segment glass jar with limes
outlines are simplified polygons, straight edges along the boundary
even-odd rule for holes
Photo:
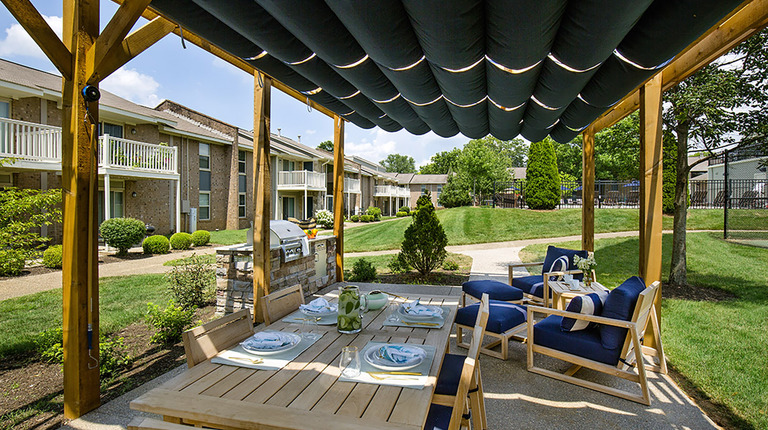
[[[361,303],[361,297],[359,287],[350,285],[339,288],[337,329],[340,333],[357,333],[361,331],[362,327],[362,317],[366,308],[365,303]]]

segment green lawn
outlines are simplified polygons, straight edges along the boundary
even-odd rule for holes
[[[35,334],[50,328],[62,327],[62,290],[60,288],[26,296],[0,301],[0,335],[0,358],[13,354],[27,353],[34,348],[33,339]],[[100,278],[99,292],[100,298],[100,327],[103,333],[113,333],[143,318],[146,311],[148,302],[163,303],[167,300],[166,282],[162,273],[121,277]]]
[[[664,299],[662,305],[662,337],[666,354],[671,364],[715,402],[726,406],[737,416],[735,426],[750,428],[768,428],[768,303],[768,250],[725,242],[716,233],[689,233],[687,242],[688,250],[688,278],[692,285],[721,289],[734,294],[736,299],[721,301],[699,301],[676,299]],[[624,280],[638,272],[638,238],[617,238],[596,240],[597,279],[611,289]],[[546,245],[531,245],[521,252],[522,261],[540,261],[545,252]],[[664,280],[668,275],[672,235],[665,235],[663,244]],[[559,245],[578,248],[578,241]]]
[[[449,239],[449,245],[459,245],[547,237],[556,237],[581,234],[581,209],[565,209],[554,211],[535,211],[519,209],[505,209],[463,207],[436,211]],[[357,252],[392,249],[399,248],[405,230],[411,221],[410,217],[384,223],[375,223],[345,231],[345,252]],[[637,230],[639,223],[639,211],[635,209],[597,209],[595,217],[595,232],[600,233],[605,232]],[[688,228],[696,230],[703,229],[722,229],[722,210],[689,210]],[[664,229],[672,229],[672,218],[665,216],[663,222]]]
[[[242,243],[246,243],[246,235],[248,229],[242,229],[238,230],[219,230],[210,232],[211,236],[210,243],[214,244],[223,245],[230,245]]]

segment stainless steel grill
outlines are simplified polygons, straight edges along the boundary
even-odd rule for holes
[[[270,248],[282,248],[281,256],[282,262],[287,262],[295,260],[309,254],[309,245],[307,236],[299,226],[289,221],[281,220],[272,220],[270,223]]]

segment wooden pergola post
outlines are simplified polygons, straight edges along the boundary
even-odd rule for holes
[[[334,214],[334,234],[336,237],[336,282],[344,282],[343,263],[344,229],[344,152],[344,121],[338,116],[334,116],[334,157],[333,196]]]
[[[590,251],[594,251],[594,218],[595,214],[594,205],[595,171],[595,163],[594,142],[595,132],[594,128],[590,126],[583,132],[582,183],[582,249]]]
[[[253,295],[253,316],[254,322],[264,322],[261,306],[261,298],[270,292],[271,263],[270,252],[271,187],[270,142],[270,94],[272,83],[272,79],[257,72],[254,75],[254,146],[252,179],[255,195],[253,201]]]
[[[86,55],[99,33],[99,3],[65,0],[63,11],[63,40],[72,57],[72,79],[64,78],[62,90],[62,177],[63,199],[63,259],[62,264],[63,298],[64,410],[66,418],[76,418],[100,405],[99,357],[98,251],[97,176],[98,162],[96,157],[98,142],[95,125],[98,121],[98,102],[86,103],[81,93],[89,78],[88,70],[93,70],[93,58]]]
[[[640,250],[639,255],[639,273],[647,285],[661,280],[662,262],[662,128],[661,120],[662,104],[662,76],[660,72],[641,87],[640,92],[640,208],[639,239]],[[655,304],[657,313],[660,318],[661,293],[659,293]]]

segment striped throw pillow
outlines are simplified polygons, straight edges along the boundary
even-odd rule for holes
[[[608,294],[608,291],[597,293],[591,293],[586,295],[573,298],[566,309],[566,311],[588,315],[601,315],[602,309]],[[591,323],[587,321],[563,317],[561,324],[561,330],[567,332],[582,330],[590,327]]]
[[[561,272],[568,271],[569,267],[569,260],[567,256],[563,255],[556,259],[551,266],[548,273],[555,272]],[[558,281],[562,279],[562,276],[550,276],[549,280],[554,281]]]

